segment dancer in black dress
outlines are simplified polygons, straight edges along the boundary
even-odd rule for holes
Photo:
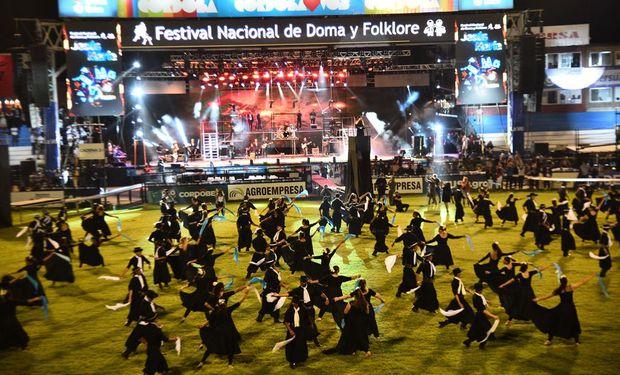
[[[442,202],[444,203],[446,209],[446,213],[449,217],[449,205],[453,200],[453,193],[450,182],[446,182],[443,187],[442,190],[441,194],[442,198]]]
[[[339,274],[340,268],[336,265],[330,275],[320,280],[320,284],[326,286],[325,295],[331,300],[344,294],[342,291],[342,284],[349,281],[359,279],[362,275],[344,276]],[[326,311],[330,311],[337,325],[340,327],[344,305],[341,303],[334,303],[327,305],[321,306],[318,316],[318,320],[321,320]]]
[[[460,324],[461,328],[464,328],[473,321],[474,313],[471,307],[464,298],[467,292],[463,282],[460,278],[461,274],[461,269],[456,267],[453,271],[454,277],[451,283],[451,287],[454,297],[453,299],[446,308],[446,312],[463,309],[457,314],[449,316],[447,314],[444,321],[439,322],[439,328],[442,328],[449,324]]]
[[[600,233],[596,219],[599,210],[595,207],[591,205],[587,208],[586,208],[582,214],[578,213],[579,219],[579,223],[575,223],[573,226],[574,233],[581,238],[583,242],[587,241],[591,241],[598,242],[600,235]]]
[[[201,368],[210,354],[226,355],[228,359],[228,365],[232,366],[234,355],[241,353],[239,345],[241,337],[235,325],[231,315],[247,298],[250,287],[246,286],[244,289],[243,295],[240,301],[228,307],[227,299],[219,299],[214,308],[209,315],[209,320],[200,329],[200,334],[203,345],[207,348],[200,362],[198,363],[197,368]]]
[[[152,321],[145,324],[141,339],[145,341],[147,346],[146,352],[147,356],[143,372],[144,375],[153,375],[157,373],[167,373],[169,370],[167,362],[161,351],[161,345],[165,342],[174,342],[180,337],[169,337],[164,334],[160,326],[155,323]]]
[[[269,245],[261,229],[257,229],[255,238],[252,241],[252,245],[254,252],[251,260],[246,270],[246,279],[249,279],[253,273],[257,272],[261,267],[265,261],[265,255]]]
[[[504,253],[501,249],[498,242],[494,242],[492,245],[492,250],[488,253],[476,263],[473,267],[476,275],[479,279],[479,282],[485,282],[489,284],[494,291],[497,291],[497,285],[493,282],[496,276],[498,269],[498,265],[503,256],[509,256],[515,254],[516,252],[512,252]],[[482,264],[480,263],[488,259],[487,263]]]
[[[478,215],[483,216],[485,223],[484,227],[485,229],[493,226],[493,218],[491,212],[491,206],[495,206],[488,197],[488,193],[478,199],[475,208],[474,206],[474,211]]]
[[[399,192],[395,192],[393,196],[392,201],[393,205],[396,207],[395,210],[397,212],[407,212],[410,206],[410,204],[406,203],[403,202],[402,196]]]
[[[379,213],[371,220],[370,225],[370,230],[373,234],[375,238],[374,252],[371,254],[376,257],[378,252],[388,252],[388,248],[385,242],[387,236],[388,236],[390,227],[395,227],[389,221],[385,213],[382,214]]]
[[[608,225],[604,225],[602,234],[599,241],[599,253],[598,251],[600,272],[599,277],[604,278],[607,272],[611,269],[612,263],[610,252],[611,240],[609,236],[608,231],[611,227]]]
[[[171,276],[168,267],[167,256],[167,252],[170,246],[169,243],[166,247],[166,243],[163,243],[157,247],[155,254],[154,261],[153,280],[154,284],[159,286],[160,289],[164,289],[163,288],[162,284],[167,287],[171,279]]]
[[[278,300],[276,299],[270,302],[268,298],[270,295],[274,295],[280,292],[281,288],[281,276],[275,264],[272,264],[266,271],[263,279],[264,283],[264,287],[261,296],[261,308],[256,319],[257,322],[262,322],[264,315],[270,315],[273,319],[275,323],[280,323],[279,317],[280,311],[275,308]]]
[[[309,325],[309,320],[307,314],[307,310],[301,306],[301,300],[299,296],[294,296],[290,305],[284,315],[284,324],[287,330],[286,337],[287,340],[294,339],[286,345],[285,350],[286,359],[289,363],[291,368],[294,369],[301,363],[306,361],[308,357],[308,350],[306,336],[307,329]]]
[[[518,283],[519,288],[514,314],[510,316],[511,319],[507,322],[507,326],[511,324],[513,319],[528,321],[532,319],[534,307],[533,299],[536,298],[535,294],[531,285],[532,277],[538,274],[551,266],[550,264],[539,269],[540,270],[528,271],[528,263],[521,263],[519,271],[521,271],[512,279],[507,281],[499,286],[500,290],[515,282]]]
[[[538,222],[537,207],[534,198],[538,194],[534,193],[530,193],[528,197],[523,204],[524,211],[527,216],[526,218],[520,234],[521,237],[524,237],[526,232],[535,232]]]
[[[128,286],[128,292],[125,301],[130,304],[127,319],[125,326],[129,326],[134,321],[139,321],[141,307],[144,295],[144,294],[148,289],[148,285],[145,277],[142,272],[142,268],[134,267],[133,270],[133,274]]]
[[[537,328],[548,335],[545,345],[551,345],[554,337],[559,337],[567,339],[574,339],[576,345],[580,345],[579,336],[581,333],[581,328],[573,298],[573,291],[583,285],[597,275],[595,273],[574,284],[569,284],[567,277],[563,275],[560,279],[560,286],[551,293],[543,297],[535,298],[533,302],[539,302],[556,296],[560,296],[560,303],[555,307],[551,309],[547,309],[541,306],[538,306],[539,311],[537,314],[544,316],[542,320],[534,319]]]
[[[420,285],[415,292],[415,301],[413,305],[412,311],[416,312],[420,309],[423,309],[433,313],[439,308],[436,291],[434,285],[434,279],[436,272],[435,266],[432,262],[433,258],[433,254],[426,254],[424,260],[417,269],[416,274],[422,274],[422,281],[417,283]]]
[[[311,230],[315,225],[319,224],[319,221],[315,221],[314,223],[309,223],[311,222],[307,219],[302,219],[302,226],[297,229],[294,233],[298,233],[303,232],[306,239],[306,250],[307,254],[312,256],[314,254],[313,251],[312,237]]]
[[[335,233],[339,233],[340,231],[342,220],[342,215],[344,207],[340,194],[336,194],[334,199],[332,200],[330,204],[332,211],[332,216],[331,214],[333,226],[331,231]]]
[[[538,221],[537,226],[534,234],[536,246],[540,249],[544,250],[544,246],[545,246],[552,242],[551,231],[552,228],[549,220],[550,218],[546,211],[546,207],[544,203],[539,206],[538,215],[537,213]]]
[[[499,286],[510,280],[515,278],[516,274],[515,274],[517,266],[521,264],[516,262],[511,257],[507,256],[502,259],[503,267],[499,270],[497,278],[490,284],[493,289],[499,296],[500,304],[504,309],[509,318],[507,322],[508,326],[512,322],[513,318],[517,313],[519,298],[519,285],[516,283],[511,283],[500,289]]]
[[[100,239],[94,236],[92,239],[91,245],[85,245],[84,241],[80,241],[78,246],[79,254],[79,267],[81,268],[83,264],[86,264],[93,267],[98,266],[104,266],[104,260],[100,252],[99,247],[101,243]]]
[[[248,252],[252,243],[252,225],[256,226],[251,217],[249,209],[242,209],[240,205],[240,207],[236,224],[238,232],[238,237],[237,246],[240,252],[244,248]]]
[[[514,194],[510,193],[505,203],[506,205],[500,209],[496,211],[497,216],[502,220],[502,227],[506,221],[513,222],[515,223],[515,226],[518,225],[518,215],[516,207],[516,202],[520,198],[514,198]]]
[[[571,221],[568,216],[568,214],[570,211],[567,207],[563,211],[561,229],[561,248],[564,257],[568,256],[570,250],[576,250],[575,240],[571,232]]]
[[[337,301],[348,298],[354,298],[358,290],[365,299],[368,306],[368,313],[366,325],[366,330],[368,336],[372,334],[375,338],[379,338],[379,330],[377,325],[375,312],[372,303],[372,297],[377,298],[382,304],[385,303],[383,297],[372,289],[367,287],[367,283],[365,279],[360,279],[358,288],[346,296],[339,297],[333,300]]]
[[[437,222],[424,219],[419,212],[415,211],[413,213],[413,217],[411,220],[409,225],[411,226],[413,234],[417,237],[419,241],[426,241],[421,227],[423,222],[424,223],[431,223],[440,224]]]
[[[64,282],[73,283],[75,279],[71,263],[71,259],[68,253],[65,252],[63,248],[59,248],[52,251],[48,256],[43,259],[42,263],[44,263],[46,268],[46,272],[43,277],[53,282],[52,283],[53,286],[57,282]]]
[[[453,193],[454,200],[455,206],[455,223],[458,223],[459,221],[464,222],[464,218],[465,214],[464,209],[463,202],[467,200],[464,193],[461,189],[461,182],[458,182],[456,188]]]
[[[355,202],[349,206],[348,213],[349,220],[348,223],[348,233],[357,237],[361,234],[361,230],[363,223],[362,218],[360,214],[360,210]]]
[[[486,299],[482,294],[483,285],[480,283],[475,283],[474,288],[475,292],[472,298],[473,305],[476,311],[472,324],[467,334],[467,339],[462,343],[466,346],[469,347],[472,341],[479,341],[479,349],[484,349],[486,345],[487,340],[494,338],[493,334],[489,335],[488,333],[492,326],[492,325],[488,318],[491,318],[495,320],[499,320],[499,317],[488,311],[488,304]]]
[[[414,267],[417,266],[421,258],[418,254],[417,250],[420,248],[415,243],[411,245],[403,248],[403,252],[398,256],[402,258],[403,272],[401,283],[399,284],[396,296],[398,299],[402,293],[409,293],[417,287],[417,279],[414,271]]]
[[[429,241],[427,243],[428,248],[427,251],[432,251],[433,255],[434,264],[439,265],[445,265],[447,270],[454,264],[452,254],[450,248],[448,244],[448,239],[458,239],[466,237],[464,236],[455,236],[447,232],[447,228],[444,226],[440,226],[438,234]],[[437,244],[434,246],[428,246],[433,243]]]
[[[363,351],[367,357],[371,355],[367,330],[368,332],[368,319],[371,309],[366,298],[362,295],[362,290],[358,288],[352,293],[354,301],[347,303],[344,308],[344,325],[342,328],[340,338],[335,350],[340,354],[351,355],[355,355],[357,351]],[[331,351],[325,351],[328,353]]]
[[[29,336],[25,331],[16,316],[16,306],[20,305],[24,305],[28,306],[33,305],[41,300],[41,296],[32,298],[25,300],[15,299],[9,287],[3,283],[0,287],[0,350],[10,349],[14,347],[24,349],[28,348]]]
[[[330,275],[331,271],[330,263],[332,258],[335,254],[339,247],[344,244],[344,240],[339,242],[333,250],[328,249],[330,248],[325,248],[321,255],[312,256],[306,256],[304,264],[304,271],[307,276],[311,279],[316,280],[320,280]],[[320,264],[311,261],[311,259],[320,259]]]

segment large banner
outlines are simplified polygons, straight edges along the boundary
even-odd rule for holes
[[[126,21],[122,23],[123,49],[160,48],[222,48],[248,46],[334,45],[404,43],[425,43],[452,42],[454,38],[454,15],[418,15],[416,16],[381,16],[370,18],[349,17],[333,18],[279,19],[254,19],[250,20],[232,19],[202,20],[142,20]]]
[[[244,195],[247,193],[250,199],[262,199],[277,198],[286,195],[292,198],[303,191],[307,187],[305,181],[289,181],[287,182],[276,182],[254,183],[234,184],[228,185],[228,200],[243,200]]]
[[[116,31],[116,24],[112,22],[67,22],[66,27],[68,40],[67,61],[67,71],[71,93],[71,112],[78,116],[116,116],[122,112],[122,104],[119,85],[122,68]]]
[[[60,17],[68,17],[72,18],[83,17],[140,18],[217,18],[285,17],[316,16],[366,15],[379,14],[406,14],[451,12],[461,10],[513,9],[513,0],[348,0],[58,0]]]
[[[0,98],[14,98],[13,71],[13,62],[11,54],[0,54]]]
[[[148,186],[147,199],[148,203],[158,203],[161,199],[163,189],[168,189],[171,198],[177,203],[183,205],[189,205],[193,197],[197,198],[202,202],[209,202],[214,203],[217,190],[223,190],[226,196],[226,185],[214,184],[209,184],[197,185],[179,185],[175,186],[157,185],[152,185]],[[184,207],[177,207],[178,210]]]
[[[80,160],[105,160],[105,143],[86,143],[84,144],[80,144],[78,148],[78,156]]]
[[[457,96],[457,104],[468,105],[503,103],[506,99],[506,92],[504,78],[504,74],[506,70],[503,15],[499,14],[478,14],[459,17],[457,25],[458,39],[456,46],[456,56],[457,78],[456,84]]]
[[[423,177],[395,177],[396,187],[395,191],[401,194],[419,194],[424,192],[424,181]],[[377,178],[373,178],[373,189],[376,193],[376,189],[374,186]],[[389,183],[389,177],[388,180]]]

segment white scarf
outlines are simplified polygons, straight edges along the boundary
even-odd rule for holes
[[[143,269],[143,261],[141,256],[139,256],[135,255],[137,256],[133,256],[137,258],[137,268]]]
[[[301,288],[303,289],[303,299],[304,303],[309,303],[310,301],[310,297],[309,293],[307,289],[307,286],[305,287],[302,286]]]
[[[430,261],[428,262],[430,266],[430,276],[432,279],[436,273],[436,268],[434,264]]]
[[[293,308],[294,312],[293,323],[295,328],[298,327],[300,327],[300,323],[299,308]]]
[[[280,230],[276,232],[273,238],[274,243],[275,242],[278,242],[280,236],[281,230]]]
[[[484,306],[488,306],[488,304],[486,299],[482,294],[475,292],[474,294],[481,298]]]
[[[279,272],[274,268],[271,268],[272,271],[276,273],[278,280],[281,281],[281,276]]]
[[[145,287],[142,275],[136,275],[136,276],[140,283],[141,287],[141,289],[145,289],[143,288]]]
[[[456,277],[453,278],[456,280],[458,280],[459,284],[457,291],[458,294],[466,295],[467,293],[463,283],[460,278]]]

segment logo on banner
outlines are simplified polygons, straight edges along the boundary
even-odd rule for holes
[[[218,11],[216,6],[213,0],[177,0],[173,1],[151,0],[139,0],[138,5],[139,12],[148,13],[182,13],[180,12],[189,13],[217,13]]]
[[[144,22],[140,22],[139,24],[135,26],[134,31],[134,37],[132,41],[135,43],[141,39],[142,39],[142,45],[146,45],[148,43],[149,45],[153,45],[152,37],[148,33],[146,24]]]
[[[432,20],[428,20],[426,24],[427,25],[424,30],[424,34],[428,36],[429,37],[440,37],[447,33],[446,27],[443,24],[443,20],[441,19],[437,19],[436,21]]]
[[[239,12],[302,12],[308,10],[314,12],[320,5],[323,9],[332,11],[343,10],[350,10],[350,0],[266,0],[234,0],[234,8]]]

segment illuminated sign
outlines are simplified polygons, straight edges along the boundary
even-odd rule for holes
[[[86,22],[66,23],[68,41],[67,60],[68,83],[71,95],[71,112],[78,116],[113,116],[122,113],[122,104],[119,89],[119,79],[122,69],[118,47],[118,40],[116,34],[116,24],[108,22],[104,23]]]
[[[121,23],[123,48],[128,49],[155,48],[175,48],[194,47],[209,48],[241,46],[288,45],[351,44],[420,43],[453,42],[454,28],[454,15],[438,16],[419,16],[376,17],[372,19],[354,17],[347,17],[328,19],[313,18],[286,20],[275,19],[269,20],[211,20],[207,22],[199,20],[152,20],[128,21]]]
[[[589,28],[589,24],[577,24],[575,25],[549,26],[543,27],[543,36],[545,39],[545,47],[562,47],[566,46],[589,45],[590,41]]]
[[[498,14],[490,15],[475,15],[459,17],[457,26],[458,32],[458,39],[456,47],[457,80],[456,85],[457,93],[457,103],[465,105],[498,103],[506,101],[506,93],[504,84],[505,62],[505,52],[503,22],[503,16]]]
[[[326,16],[368,15],[379,14],[410,14],[451,12],[462,10],[508,9],[513,7],[513,0],[59,0],[59,17],[162,18],[218,18],[283,17]]]

